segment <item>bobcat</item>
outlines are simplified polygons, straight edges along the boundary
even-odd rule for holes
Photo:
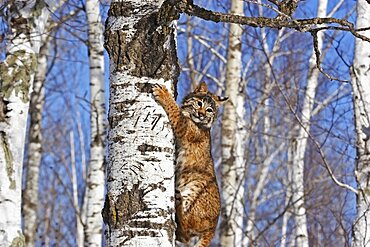
[[[222,98],[209,92],[206,84],[203,81],[193,92],[187,95],[184,99],[181,107],[178,106],[172,96],[165,87],[158,85],[153,86],[153,94],[157,102],[161,104],[167,114],[175,135],[176,141],[176,152],[177,156],[176,165],[175,183],[176,195],[176,220],[177,226],[176,235],[176,239],[181,242],[186,243],[194,236],[200,237],[196,247],[205,247],[209,246],[214,234],[217,224],[220,211],[220,197],[211,154],[211,144],[210,129],[217,116],[218,107],[228,98]]]

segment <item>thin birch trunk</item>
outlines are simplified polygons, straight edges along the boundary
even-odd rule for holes
[[[87,173],[87,164],[86,160],[85,143],[85,137],[83,128],[82,124],[82,120],[81,115],[79,110],[77,110],[77,121],[76,121],[78,136],[81,153],[81,165],[82,175],[83,181],[86,181]]]
[[[228,51],[226,74],[226,87],[225,94],[229,97],[229,101],[225,104],[222,121],[222,190],[221,188],[223,200],[221,230],[221,246],[241,246],[243,237],[243,223],[244,207],[243,203],[244,185],[242,173],[244,175],[244,159],[243,161],[244,152],[243,148],[237,147],[241,145],[243,140],[238,129],[238,116],[236,110],[239,104],[245,105],[238,99],[239,89],[239,85],[241,81],[241,68],[242,64],[241,55],[241,50],[242,26],[235,24],[230,24]],[[233,0],[231,4],[231,13],[241,15],[244,13],[243,8],[243,1]]]
[[[89,28],[89,37],[88,35],[89,45],[90,75],[90,94],[91,113],[90,117],[91,131],[90,159],[86,181],[86,200],[84,204],[86,203],[86,222],[84,231],[85,237],[85,247],[101,246],[102,240],[102,229],[103,223],[101,215],[101,209],[103,205],[104,197],[104,184],[105,174],[104,168],[105,140],[105,123],[104,125],[105,113],[104,82],[104,59],[103,36],[103,27],[101,23],[100,10],[100,4],[99,0],[86,0],[86,11]]]
[[[49,52],[49,46],[47,41],[41,47],[39,56],[37,62],[37,70],[30,101],[30,120],[29,133],[28,156],[26,163],[26,176],[25,187],[23,193],[22,211],[24,222],[24,231],[26,246],[33,247],[36,243],[36,239],[38,219],[37,215],[39,202],[38,195],[38,188],[40,168],[42,153],[42,111],[45,100],[44,86],[47,70],[47,59]]]
[[[293,161],[294,154],[293,150],[293,146],[290,142],[288,146],[287,157],[287,181],[285,195],[285,207],[288,208],[283,217],[281,238],[280,246],[282,247],[291,246],[295,246],[295,238],[292,239],[290,235],[290,241],[286,241],[288,240],[288,222],[292,214],[290,209],[289,204],[292,200],[292,194],[293,194],[292,190],[291,181],[292,181]],[[295,235],[293,234],[289,234],[293,236]]]
[[[370,186],[369,182],[370,178],[370,82],[370,43],[357,39],[355,40],[355,52],[353,64],[352,79],[353,95],[354,113],[356,136],[356,147],[357,155],[355,173],[359,193],[357,195],[357,215],[353,225],[352,247],[370,246]],[[370,22],[370,5],[364,0],[357,1],[357,21],[356,28],[368,27]],[[361,32],[362,35],[370,37],[370,31]]]
[[[79,204],[78,188],[77,173],[77,165],[75,157],[74,133],[71,131],[69,132],[70,146],[70,154],[71,164],[72,184],[73,206],[75,210],[76,214],[75,213],[76,223],[76,246],[78,247],[82,247],[84,244],[84,227],[81,220],[81,212]]]
[[[17,11],[12,12],[9,23],[12,35],[9,39],[6,49],[8,54],[4,62],[0,64],[1,91],[0,96],[0,208],[0,246],[24,245],[24,238],[21,228],[21,187],[22,167],[24,151],[27,116],[28,114],[30,90],[33,86],[34,75],[37,63],[37,57],[40,47],[40,41],[47,19],[49,13],[47,9],[35,4],[35,2],[27,2],[19,9],[20,4],[11,7]]]
[[[79,111],[77,111],[77,120],[76,124],[77,126],[78,136],[81,153],[81,168],[82,178],[84,182],[85,180],[85,189],[83,192],[84,197],[82,201],[80,216],[81,216],[81,221],[83,226],[84,236],[84,245],[85,243],[86,227],[86,222],[88,194],[87,191],[88,190],[87,183],[88,183],[87,178],[87,169],[86,160],[85,147],[85,143],[84,132],[82,126],[82,122],[81,115]]]
[[[288,226],[288,222],[291,216],[291,214],[288,210],[284,215],[283,217],[281,231],[280,247],[284,247],[288,246],[288,232],[287,234]],[[285,205],[283,206],[287,207],[288,205],[289,199],[291,198],[291,194],[287,191],[286,190],[285,201]]]
[[[103,218],[105,225],[106,246],[174,246],[174,151],[173,134],[163,109],[153,100],[151,86],[156,83],[163,84],[173,93],[179,72],[175,44],[175,25],[173,21],[179,17],[170,2],[156,1],[127,1],[112,1],[105,33],[106,42],[105,46],[109,54],[111,63],[108,144],[107,185],[107,194],[105,200],[103,212]]]
[[[187,33],[187,61],[189,68],[189,75],[192,89],[195,89],[199,82],[196,79],[196,73],[194,60],[193,45],[193,36],[191,30],[192,32],[193,27],[191,21],[192,20],[190,16],[187,16],[186,35]]]
[[[44,220],[45,228],[43,236],[43,239],[45,247],[49,247],[50,245],[50,239],[49,235],[51,227],[51,213],[52,207],[48,206],[45,213],[45,222]]]
[[[292,159],[293,165],[291,166],[292,170],[292,179],[291,184],[293,207],[295,223],[295,236],[296,246],[301,247],[308,247],[309,245],[308,239],[307,220],[305,205],[304,182],[304,163],[305,151],[307,146],[308,136],[310,129],[310,121],[312,114],[318,81],[320,72],[316,67],[316,61],[315,54],[312,52],[309,62],[309,76],[308,74],[306,89],[303,101],[301,122],[303,126],[299,126],[297,138],[293,138],[292,145],[292,149],[293,155]],[[318,4],[317,15],[319,17],[326,17],[327,0],[320,0]],[[317,35],[318,45],[318,49],[321,50],[323,42],[323,32],[319,32]]]

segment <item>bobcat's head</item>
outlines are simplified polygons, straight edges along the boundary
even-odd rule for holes
[[[222,98],[213,94],[209,92],[207,86],[205,82],[201,82],[199,86],[193,92],[189,94],[184,98],[182,106],[181,105],[182,112],[185,116],[189,118],[196,124],[200,127],[207,128],[207,129],[211,128],[213,122],[216,120],[217,116],[218,109],[220,105],[227,101],[228,97]]]

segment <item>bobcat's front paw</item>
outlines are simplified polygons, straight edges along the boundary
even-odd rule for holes
[[[156,84],[155,84],[152,89],[155,100],[162,104],[167,98],[171,97],[171,96],[166,87],[162,85]]]

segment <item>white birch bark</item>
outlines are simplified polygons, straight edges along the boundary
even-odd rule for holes
[[[309,60],[309,76],[308,74],[306,89],[303,101],[301,121],[302,126],[299,126],[297,137],[292,140],[292,150],[293,154],[292,161],[292,179],[291,184],[293,207],[295,223],[295,238],[296,246],[301,247],[309,247],[308,236],[306,211],[304,203],[305,199],[304,188],[304,159],[308,138],[308,134],[310,130],[310,121],[312,114],[317,85],[318,85],[318,78],[320,73],[316,66],[316,58],[313,51]],[[320,0],[318,4],[317,15],[319,17],[326,17],[327,0]],[[317,35],[318,45],[318,49],[321,50],[323,42],[323,33],[319,32]]]
[[[244,104],[243,98],[240,99],[239,90],[241,79],[242,62],[241,57],[241,50],[242,26],[235,24],[230,24],[228,51],[226,74],[226,88],[225,93],[229,98],[224,107],[222,122],[222,187],[221,191],[223,200],[221,230],[221,246],[241,246],[243,237],[243,223],[244,207],[243,203],[244,185],[244,159],[244,150],[242,147],[244,139],[241,135],[237,123],[245,116],[238,116],[237,111],[237,107],[240,112],[240,103],[242,108]],[[233,0],[231,3],[231,14],[243,15],[243,1]]]
[[[104,182],[105,176],[104,165],[105,121],[104,123],[105,115],[104,80],[104,59],[103,36],[103,28],[100,15],[100,0],[87,0],[85,5],[89,29],[88,37],[89,43],[90,77],[90,94],[91,113],[90,117],[91,131],[90,159],[86,181],[86,206],[86,219],[84,232],[85,236],[84,245],[87,247],[101,246],[102,240],[102,229],[103,223],[101,215],[101,209],[103,205],[104,197]]]
[[[0,211],[0,246],[24,245],[24,238],[21,228],[21,187],[22,167],[24,150],[26,126],[29,104],[30,89],[32,89],[35,70],[37,62],[37,57],[40,47],[40,41],[47,19],[49,13],[47,9],[31,1],[22,5],[15,5],[17,12],[11,13],[10,27],[12,35],[9,39],[6,49],[8,54],[4,62],[0,66],[1,89],[0,100]]]
[[[370,43],[356,39],[352,78],[354,113],[356,136],[356,147],[357,155],[355,173],[359,193],[357,195],[357,215],[353,225],[352,247],[357,247],[370,246],[370,186],[369,182],[370,178],[370,96]],[[357,1],[357,15],[356,28],[368,27],[370,22],[370,5],[364,0]],[[360,33],[370,38],[370,31],[365,31]]]
[[[155,83],[164,84],[172,93],[179,72],[175,47],[175,26],[172,21],[177,18],[169,11],[170,5],[164,5],[162,1],[140,1],[114,1],[111,5],[106,30],[106,46],[111,60],[108,144],[107,189],[103,212],[105,227],[106,246],[174,246],[174,151],[173,134],[164,110],[153,100],[151,86]]]
[[[30,101],[30,120],[29,133],[28,156],[26,163],[26,174],[25,187],[23,191],[22,213],[24,222],[24,231],[26,246],[30,247],[35,246],[38,220],[37,216],[38,206],[38,189],[40,166],[42,155],[42,111],[45,100],[44,86],[47,70],[47,59],[49,52],[49,46],[46,41],[42,46],[37,61],[37,69]]]

